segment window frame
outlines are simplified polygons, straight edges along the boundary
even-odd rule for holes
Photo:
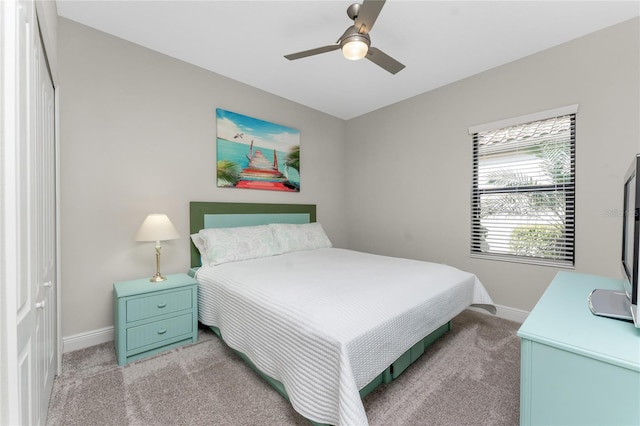
[[[496,260],[566,268],[575,268],[575,214],[575,152],[576,144],[575,127],[578,104],[568,106],[470,127],[469,132],[473,139],[472,158],[471,213],[470,222],[470,257],[475,258]],[[479,133],[488,132],[534,123],[564,116],[570,116],[572,128],[570,136],[570,159],[571,165],[570,182],[543,184],[513,187],[506,186],[490,188],[479,188],[479,176],[478,171],[480,162],[478,141]],[[481,208],[480,196],[486,194],[498,194],[519,193],[526,194],[547,193],[552,191],[564,194],[565,200],[564,217],[570,219],[565,223],[571,223],[572,228],[571,237],[566,242],[570,246],[563,249],[564,257],[554,258],[540,256],[519,254],[497,251],[483,251],[480,247],[481,242],[478,238],[480,225],[480,214]],[[504,242],[510,241],[510,237],[505,237]]]

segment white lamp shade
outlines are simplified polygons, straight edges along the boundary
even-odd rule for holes
[[[135,236],[135,241],[163,241],[176,239],[180,237],[176,229],[166,214],[149,214],[142,224]]]

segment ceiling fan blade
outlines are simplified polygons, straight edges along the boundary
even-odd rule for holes
[[[373,62],[384,69],[393,74],[395,74],[405,68],[405,65],[404,65],[375,47],[370,47],[366,56],[366,58]]]
[[[338,50],[340,47],[339,43],[334,45],[329,45],[317,48],[299,52],[286,55],[284,57],[290,60],[294,60],[323,53],[329,52],[334,50]]]
[[[358,30],[359,33],[368,33],[372,28],[378,16],[384,5],[386,0],[364,0],[361,7],[355,20],[355,26]]]

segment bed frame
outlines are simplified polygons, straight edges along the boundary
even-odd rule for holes
[[[316,221],[316,206],[308,204],[280,204],[244,203],[195,202],[190,202],[190,234],[197,233],[200,229],[259,225],[271,223],[308,223]],[[447,322],[413,346],[359,392],[362,399],[380,385],[389,383],[396,378],[423,354],[426,348],[451,329],[451,323]],[[243,353],[234,350],[242,359],[285,398],[289,399],[283,384],[260,371]],[[195,272],[201,265],[200,254],[190,239],[191,255],[191,264],[190,275],[195,276]],[[224,341],[219,329],[215,327],[210,327],[219,338]],[[312,421],[313,425],[319,425]]]

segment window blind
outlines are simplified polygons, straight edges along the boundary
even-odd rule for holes
[[[473,163],[471,252],[472,256],[558,266],[572,267],[574,263],[575,225],[575,113],[559,116],[487,131],[473,132]]]

